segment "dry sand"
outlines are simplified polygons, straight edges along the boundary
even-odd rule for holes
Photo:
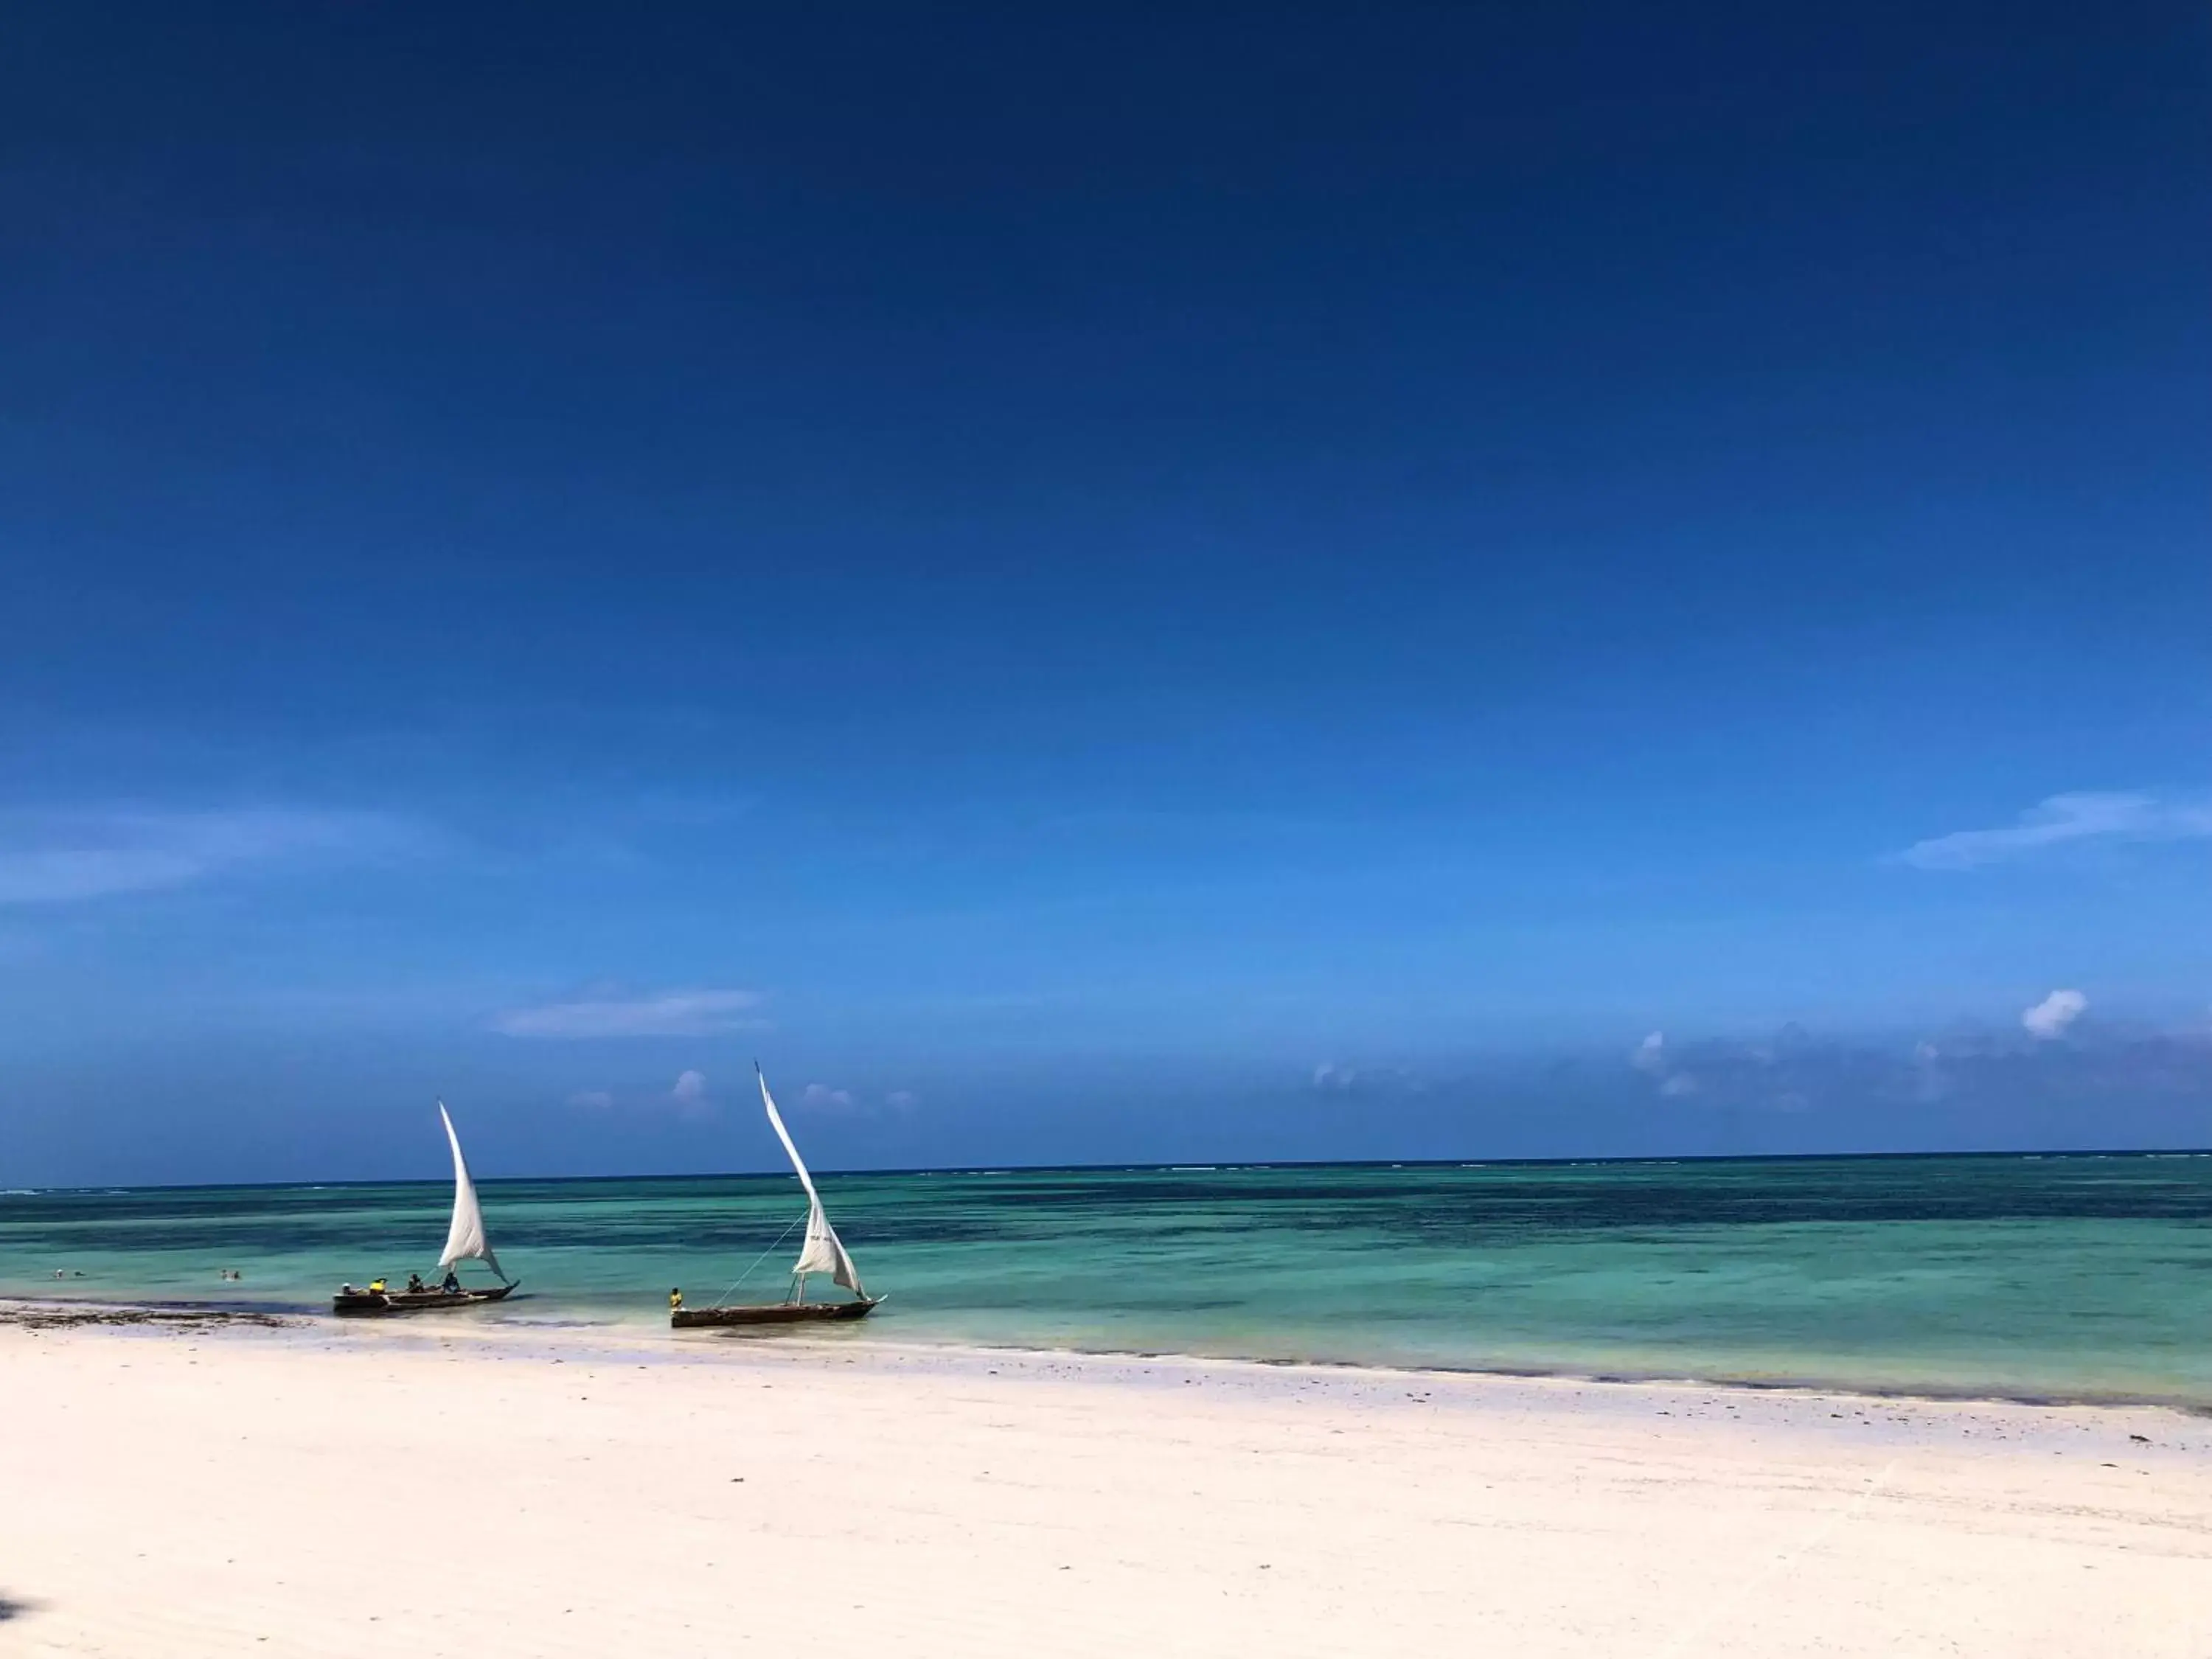
[[[902,1349],[860,1342],[319,1325],[291,1329],[0,1328],[0,1654],[423,1656],[1022,1655],[2002,1656],[2212,1655],[2212,1422],[2166,1412],[1893,1401],[1713,1389]]]

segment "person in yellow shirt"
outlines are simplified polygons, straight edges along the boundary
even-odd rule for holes
[[[683,1294],[680,1288],[672,1288],[669,1294],[669,1305],[672,1312],[681,1310],[683,1304]]]
[[[385,1292],[386,1288],[386,1282],[384,1278],[380,1277],[371,1281],[368,1288],[371,1292],[381,1294]]]

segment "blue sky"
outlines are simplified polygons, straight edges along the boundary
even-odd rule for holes
[[[759,1054],[826,1164],[2190,1143],[2212,1139],[2212,501],[2203,441],[2212,424],[2212,29],[2200,7],[1541,8],[843,9],[804,13],[273,5],[27,9],[0,29],[0,1183],[434,1173],[433,1094],[452,1101],[488,1174],[766,1166],[741,1084]]]

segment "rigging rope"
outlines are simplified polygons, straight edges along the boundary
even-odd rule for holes
[[[808,1215],[794,1218],[783,1231],[721,1294],[713,1306],[719,1308],[724,1305],[732,1293],[739,1287],[757,1267],[781,1245],[790,1231],[811,1218],[811,1208]]]

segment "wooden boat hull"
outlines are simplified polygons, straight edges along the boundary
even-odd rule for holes
[[[824,1322],[848,1322],[864,1317],[880,1304],[881,1297],[842,1302],[763,1304],[672,1310],[672,1328],[684,1328],[771,1326]]]
[[[453,1310],[504,1300],[520,1283],[484,1290],[465,1290],[453,1294],[434,1290],[423,1292],[357,1291],[350,1295],[342,1292],[333,1297],[332,1310],[335,1314],[349,1316],[374,1316]]]

